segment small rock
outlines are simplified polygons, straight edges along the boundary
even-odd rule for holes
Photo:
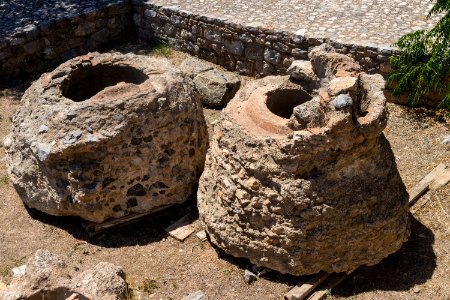
[[[212,65],[204,61],[191,57],[190,57],[186,59],[180,64],[180,70],[191,78],[193,78],[199,74],[213,69]]]
[[[332,100],[332,103],[337,110],[341,110],[347,108],[347,107],[351,107],[352,103],[352,99],[349,95],[345,94],[340,94]]]
[[[49,129],[48,126],[47,126],[44,124],[40,126],[38,132],[39,133],[44,133],[48,132]]]
[[[446,135],[446,137],[445,135],[442,142],[446,145],[450,145],[450,135]]]
[[[71,120],[77,116],[77,113],[73,112],[69,112],[66,114],[66,118],[69,120]]]
[[[352,93],[356,93],[357,87],[357,78],[348,76],[344,77],[338,77],[331,80],[327,90],[329,95],[333,96],[341,94]]]
[[[295,60],[295,62],[294,60],[288,69],[287,68],[287,73],[292,77],[299,80],[306,81],[312,81],[317,80],[317,78],[313,70],[313,68],[311,62],[306,60]]]
[[[251,271],[247,269],[246,269],[244,273],[244,281],[249,284],[257,280],[257,278],[256,274],[255,274]]]
[[[47,158],[51,151],[52,146],[50,144],[44,143],[38,143],[36,147],[37,149],[37,155],[40,161],[44,161]]]
[[[320,107],[320,101],[317,97],[313,99],[295,107],[293,111],[293,114],[288,124],[289,127],[294,130],[299,130],[312,127],[316,127],[321,126],[324,121],[325,117],[324,113]]]
[[[224,43],[225,47],[227,50],[227,52],[231,53],[232,55],[236,55],[240,56],[243,54],[244,50],[244,46],[242,42],[240,41],[230,41],[226,40]]]
[[[239,77],[230,72],[221,71],[214,69],[205,72],[198,75],[194,78],[194,82],[197,88],[200,93],[200,99],[202,103],[207,105],[214,106],[223,106],[227,104],[233,97],[236,93],[240,86],[240,81]]]
[[[265,274],[266,272],[267,274],[267,269],[262,267],[260,267],[256,265],[252,265],[252,272],[256,274],[257,276],[258,277]]]
[[[207,298],[205,294],[201,291],[197,291],[197,292],[191,294],[181,299],[184,300],[207,300]]]
[[[12,271],[12,276],[15,277],[20,277],[24,275],[25,275],[26,269],[26,265],[21,265],[21,266],[13,268]]]
[[[81,130],[75,130],[66,135],[63,141],[64,144],[72,144],[76,142],[81,136],[82,134]]]
[[[421,289],[419,286],[415,286],[413,289],[413,292],[416,293],[420,293]]]

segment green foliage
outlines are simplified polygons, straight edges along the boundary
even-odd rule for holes
[[[9,176],[7,175],[1,175],[0,178],[0,187],[2,187],[8,183],[9,181]]]
[[[172,48],[168,45],[164,43],[160,42],[158,42],[154,44],[152,48],[152,52],[151,53],[156,56],[160,56],[167,57],[171,56],[172,52]]]
[[[430,92],[445,93],[446,95],[439,105],[442,108],[450,109],[450,85],[446,86],[445,81],[450,72],[450,0],[436,0],[435,4],[428,14],[429,18],[438,14],[444,13],[443,17],[439,20],[435,27],[429,31],[421,30],[405,35],[398,40],[394,45],[401,49],[401,54],[397,57],[392,57],[390,61],[394,71],[389,75],[388,82],[397,84],[393,92],[394,95],[398,95],[403,92],[408,91],[409,93],[408,99],[411,106],[419,104],[422,97]]]

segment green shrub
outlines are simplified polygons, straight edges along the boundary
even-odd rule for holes
[[[428,31],[424,30],[420,30],[403,36],[394,44],[401,50],[401,54],[397,57],[392,57],[390,61],[394,71],[389,75],[388,82],[397,84],[392,94],[398,95],[404,92],[409,92],[408,101],[411,106],[415,106],[420,103],[421,98],[425,95],[431,92],[435,92],[446,95],[439,105],[439,107],[450,109],[450,85],[446,86],[446,79],[449,74],[450,66],[450,0],[437,0],[435,4],[429,13],[428,18],[441,14],[444,14],[435,27]]]

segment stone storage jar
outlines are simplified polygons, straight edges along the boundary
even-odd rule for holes
[[[386,125],[388,116],[383,92],[384,81],[381,75],[368,75],[359,71],[359,66],[349,57],[335,53],[323,46],[311,51],[310,61],[296,61],[290,70],[291,77],[268,77],[247,84],[229,104],[215,124],[211,144],[207,156],[205,168],[200,180],[198,195],[199,212],[212,242],[233,256],[248,258],[254,264],[294,275],[314,274],[320,271],[333,272],[349,271],[361,265],[374,265],[389,254],[398,250],[409,235],[408,196],[396,167],[394,156],[382,131]]]
[[[27,206],[55,215],[72,215],[96,222],[102,222],[109,218],[118,218],[130,213],[143,213],[185,201],[191,193],[203,169],[207,139],[205,123],[199,98],[190,79],[179,72],[165,59],[118,53],[106,54],[91,53],[68,61],[49,73],[42,75],[23,95],[21,106],[13,119],[12,132],[4,141],[8,157],[12,182]]]

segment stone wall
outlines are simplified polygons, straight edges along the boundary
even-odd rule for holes
[[[167,42],[175,48],[242,74],[260,76],[272,74],[283,74],[294,59],[306,59],[310,48],[329,41],[339,52],[353,56],[370,73],[378,72],[384,74],[391,70],[387,59],[394,53],[390,47],[381,48],[373,46],[346,45],[319,38],[305,36],[304,32],[298,31],[294,33],[266,28],[257,23],[250,23],[244,26],[221,18],[198,15],[174,8],[164,7],[140,0],[101,0],[97,1],[75,1],[68,7],[53,2],[49,7],[31,7],[36,11],[29,13],[25,4],[23,14],[27,15],[18,21],[12,17],[2,17],[6,27],[0,29],[0,79],[18,75],[23,72],[34,73],[52,67],[61,62],[96,49],[103,44],[125,37],[137,35],[142,42],[151,42],[156,39]],[[14,15],[10,12],[0,11],[3,14]],[[23,13],[19,11],[15,15]]]
[[[247,75],[265,76],[271,74],[283,74],[294,59],[306,59],[309,51],[313,47],[328,42],[334,46],[339,53],[348,54],[357,60],[370,73],[387,73],[390,69],[388,59],[393,53],[392,48],[386,47],[382,49],[369,46],[346,45],[323,39],[305,36],[301,30],[293,33],[265,28],[260,24],[256,23],[245,26],[231,22],[227,20],[214,17],[202,16],[168,7],[164,7],[141,1],[134,1],[134,15],[133,20],[138,29],[138,35],[141,41],[150,41],[155,38],[167,42],[175,48],[206,60],[223,66],[230,70]]]
[[[117,40],[135,31],[132,27],[132,8],[129,0],[100,1],[94,6],[89,2],[73,5],[70,9],[64,8],[62,13],[53,8],[50,14],[54,19],[45,19],[37,17],[25,21],[29,24],[19,24],[20,26],[9,30],[0,34],[0,78],[10,78],[23,73],[33,73],[56,65],[71,58],[91,51],[108,42]],[[8,24],[17,25],[10,19]],[[43,15],[49,12],[40,11]]]

